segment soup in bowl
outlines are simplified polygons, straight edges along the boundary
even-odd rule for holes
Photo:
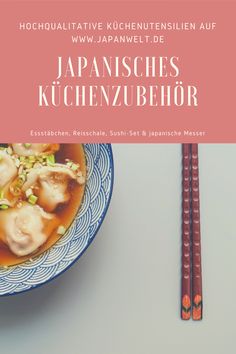
[[[79,210],[84,194],[86,182],[86,161],[84,149],[82,144],[42,144],[20,143],[18,144],[3,144],[0,149],[0,265],[5,267],[19,264],[35,257],[47,250],[63,236],[73,221]]]

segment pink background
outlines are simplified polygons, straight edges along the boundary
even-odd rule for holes
[[[82,3],[78,2],[31,2],[0,2],[1,60],[1,100],[0,111],[3,124],[0,130],[0,141],[48,141],[75,142],[79,140],[85,142],[181,142],[186,141],[195,142],[236,142],[235,115],[235,91],[234,87],[235,73],[235,3],[231,2],[165,2],[120,2],[98,3],[98,1]],[[72,55],[94,56],[95,55],[114,55],[170,56],[175,55],[181,58],[182,82],[197,85],[199,92],[199,108],[158,107],[130,108],[105,107],[67,108],[37,108],[37,85],[41,83],[47,84],[55,79],[57,56]],[[195,21],[217,22],[217,29],[213,32],[164,32],[167,39],[166,44],[161,46],[145,45],[103,45],[99,46],[83,45],[72,45],[67,32],[19,31],[17,27],[19,22],[40,21],[44,22],[75,21],[79,22],[88,21],[160,21],[168,22]],[[79,139],[78,137],[62,138],[45,137],[33,138],[28,135],[31,129],[43,130],[47,129],[74,130],[101,130],[121,130],[125,129],[140,130],[206,130],[205,138],[153,138],[127,137],[87,138]],[[133,79],[133,84],[138,83]],[[105,80],[100,84],[106,84]]]

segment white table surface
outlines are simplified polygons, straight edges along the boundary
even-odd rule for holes
[[[115,183],[112,201],[106,219],[93,243],[79,261],[68,271],[52,282],[36,290],[12,297],[0,298],[0,354],[158,354],[198,353],[234,354],[236,349],[235,339],[236,335],[236,198],[236,145],[199,145],[200,163],[201,216],[202,236],[204,319],[200,322],[184,322],[180,320],[181,195],[181,145],[147,145],[113,145],[115,165]]]

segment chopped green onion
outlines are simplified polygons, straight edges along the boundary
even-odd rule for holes
[[[25,165],[26,169],[31,169],[33,166],[33,164],[31,163],[26,163]]]
[[[75,171],[80,167],[78,165],[73,163],[70,168],[71,168],[71,170]]]
[[[30,188],[26,190],[25,194],[28,199],[32,194],[33,196],[33,192],[31,188]]]
[[[30,155],[28,158],[29,162],[35,162],[36,160],[35,156]]]
[[[66,228],[62,225],[60,225],[57,230],[57,234],[60,235],[64,235],[66,231]]]
[[[69,161],[65,164],[69,167],[71,167],[73,164],[73,162],[71,161]]]
[[[23,182],[27,181],[26,180],[26,174],[22,173],[17,177]]]
[[[21,162],[25,161],[25,156],[20,156],[20,160]]]
[[[26,149],[27,147],[27,149],[31,147],[31,143],[26,143],[24,144],[23,144]]]
[[[46,159],[48,164],[55,164],[55,157],[52,153],[51,155],[48,155]]]
[[[19,177],[15,186],[15,189],[18,190],[19,193],[22,186],[24,183],[25,182],[21,179]]]
[[[28,199],[29,200],[27,201],[33,205],[35,205],[38,199],[38,197],[33,194],[31,194]]]
[[[5,210],[9,208],[9,206],[5,204],[1,204],[3,205],[0,205],[0,209]]]

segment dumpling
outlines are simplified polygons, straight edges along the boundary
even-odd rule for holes
[[[44,154],[52,154],[59,150],[59,144],[42,144],[32,143],[34,144],[28,143],[15,143],[17,144],[12,144],[13,151],[18,155],[21,156],[37,156],[43,153]]]
[[[0,150],[0,189],[4,188],[7,184],[11,182],[17,175],[17,169],[13,160],[9,154],[3,150]]]
[[[1,211],[0,216],[0,226],[2,237],[4,237],[3,242],[7,244],[11,251],[18,256],[25,256],[37,251],[38,248],[45,243],[47,239],[58,224],[58,220],[54,214],[46,213],[43,209],[36,205],[33,206],[27,203],[23,203],[21,207],[19,207]]]
[[[66,167],[63,165],[58,164],[54,166],[45,166],[40,168],[32,169],[28,175],[27,180],[21,189],[26,192],[30,187],[38,198],[37,202],[45,211],[50,212],[54,211],[58,205],[68,202],[70,198],[69,188],[69,181],[77,179],[77,175],[71,169]]]

